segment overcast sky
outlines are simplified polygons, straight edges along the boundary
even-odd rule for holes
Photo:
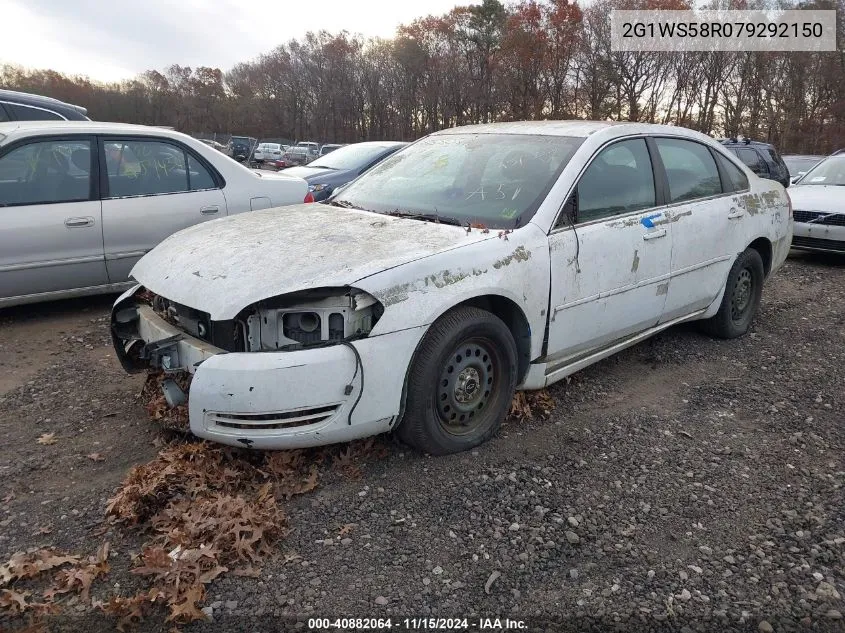
[[[0,38],[0,63],[12,63],[35,68],[49,68],[68,74],[83,74],[97,80],[110,81],[133,77],[147,69],[162,69],[171,64],[212,66],[227,70],[237,62],[248,60],[310,30],[347,31],[371,36],[392,37],[398,25],[426,15],[444,13],[457,4],[474,4],[473,0],[318,0],[71,0],[3,0],[2,16],[5,27]]]

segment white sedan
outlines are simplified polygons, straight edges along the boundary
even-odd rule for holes
[[[323,203],[290,207],[283,214],[270,210],[193,227],[166,240],[138,263],[132,272],[141,285],[116,301],[112,321],[116,353],[129,372],[159,367],[193,375],[189,390],[190,427],[197,436],[228,444],[256,448],[293,448],[350,440],[395,429],[404,440],[432,455],[469,449],[493,436],[505,416],[515,389],[538,389],[682,321],[698,320],[715,336],[731,338],[746,334],[759,306],[765,278],[781,267],[793,236],[789,201],[781,184],[759,178],[711,137],[677,127],[599,122],[553,121],[482,125],[439,131],[390,156]]]
[[[798,250],[845,253],[845,153],[833,155],[823,160],[810,170],[796,183],[791,186],[788,191],[793,205],[795,226],[792,247]]]
[[[280,159],[283,152],[282,145],[277,143],[260,143],[255,150],[253,157],[255,162],[260,164],[266,162],[276,161]]]
[[[123,290],[132,285],[129,274],[136,262],[159,242],[180,229],[212,219],[305,201],[309,189],[304,179],[269,173],[257,174],[201,141],[163,128],[108,123],[67,121],[0,122],[0,205],[5,224],[0,236],[0,306]]]

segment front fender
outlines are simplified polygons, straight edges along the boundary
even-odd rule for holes
[[[547,237],[538,226],[530,224],[508,235],[482,241],[398,266],[358,281],[354,285],[376,297],[386,310],[371,333],[377,335],[413,327],[428,326],[444,313],[455,306],[474,298],[491,295],[505,297],[520,307],[528,322],[531,333],[531,358],[540,356],[547,321],[550,275],[550,257]]]

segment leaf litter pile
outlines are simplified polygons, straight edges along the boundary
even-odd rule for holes
[[[246,451],[201,441],[184,434],[161,449],[155,460],[133,467],[106,506],[106,529],[120,529],[145,537],[141,552],[133,557],[131,573],[144,581],[144,588],[131,595],[112,594],[101,600],[91,599],[92,584],[109,573],[109,543],[104,541],[95,554],[84,557],[43,549],[16,553],[0,570],[0,624],[9,619],[26,627],[18,630],[33,633],[47,630],[45,617],[64,613],[63,599],[71,593],[88,608],[113,617],[118,630],[127,630],[161,608],[169,622],[180,625],[208,618],[201,608],[206,596],[206,586],[224,573],[258,578],[260,561],[274,553],[274,547],[287,533],[287,518],[282,502],[317,488],[320,478],[331,468],[348,477],[361,477],[360,465],[387,455],[387,444],[379,437],[331,447],[269,452]],[[140,395],[151,418],[169,431],[187,432],[187,407],[170,408],[162,400],[160,385],[164,375],[151,372]],[[555,404],[547,391],[517,392],[509,411],[508,420],[522,422],[547,418]],[[176,381],[187,389],[185,377]]]

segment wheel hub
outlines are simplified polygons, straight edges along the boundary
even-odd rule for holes
[[[748,269],[743,269],[737,279],[731,298],[732,316],[734,320],[740,320],[751,302],[753,287],[753,281],[751,273]]]
[[[437,385],[436,398],[439,417],[444,429],[452,434],[461,435],[472,432],[481,419],[481,414],[494,390],[494,383],[496,376],[495,358],[485,340],[475,339],[460,344],[445,360]]]
[[[480,393],[479,389],[480,383],[480,376],[478,370],[473,367],[467,367],[461,371],[457,378],[454,391],[454,399],[463,404],[467,403],[477,398]]]

